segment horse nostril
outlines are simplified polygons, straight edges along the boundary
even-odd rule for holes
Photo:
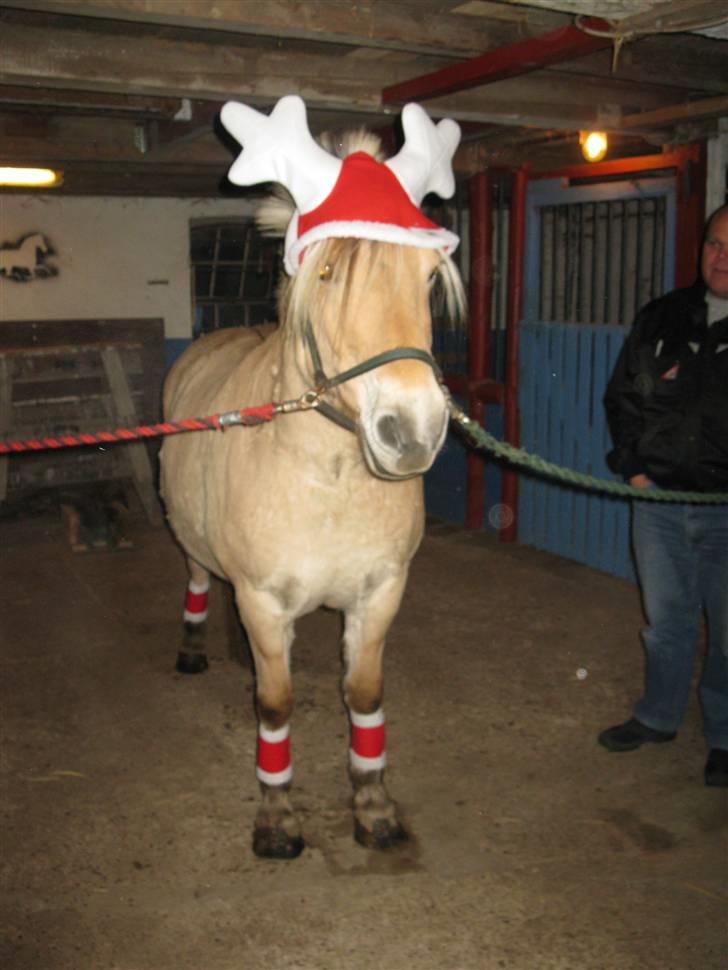
[[[398,427],[398,422],[394,415],[389,414],[380,418],[377,422],[377,433],[380,440],[384,445],[398,451],[402,450],[402,442]]]

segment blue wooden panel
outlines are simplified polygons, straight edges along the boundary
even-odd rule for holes
[[[519,378],[520,396],[519,400],[521,445],[531,451],[535,440],[536,395],[534,378],[537,343],[535,328],[528,324],[523,324],[521,330],[519,365]],[[534,498],[534,480],[528,476],[521,476],[519,483],[519,511],[518,532],[520,540],[528,545],[534,543],[532,510]]]
[[[624,328],[570,324],[528,323],[521,326],[520,398],[522,443],[526,449],[562,466],[603,478],[611,478],[604,456],[611,446],[602,401],[607,382],[625,334]],[[520,480],[519,541],[619,576],[633,577],[629,554],[629,510],[627,501],[521,474]]]
[[[563,382],[572,393],[562,393],[564,403],[562,419],[563,446],[561,452],[561,461],[567,467],[576,469],[577,455],[576,418],[577,414],[574,399],[573,390],[576,386],[576,380],[578,365],[579,335],[578,331],[574,333],[565,333],[563,352]],[[576,503],[578,494],[575,489],[561,488],[560,493],[560,516],[563,539],[568,557],[573,558],[576,550]]]
[[[188,338],[166,338],[164,344],[165,366],[168,369],[187,347],[192,341]]]
[[[426,510],[428,514],[450,522],[461,523],[465,522],[466,504],[466,463],[467,451],[459,437],[454,434],[451,425],[442,449],[431,468],[424,477],[425,500]],[[456,403],[463,408],[464,402],[460,397],[455,397]]]
[[[590,428],[590,406],[592,377],[591,366],[593,328],[577,327],[575,333],[577,368],[575,377],[574,416],[574,462],[573,467],[576,471],[587,472],[589,465],[588,456]],[[574,505],[574,527],[573,558],[581,562],[586,562],[586,550],[589,527],[590,497],[584,490],[577,490]]]

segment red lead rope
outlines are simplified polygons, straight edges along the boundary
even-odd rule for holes
[[[94,433],[63,434],[57,437],[45,437],[20,441],[8,441],[0,442],[0,456],[25,452],[100,444],[106,444],[143,439],[200,430],[224,430],[227,426],[237,425],[252,426],[271,421],[281,410],[281,405],[271,404],[228,412],[197,419],[181,420]]]

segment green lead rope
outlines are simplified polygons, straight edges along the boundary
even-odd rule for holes
[[[469,418],[450,398],[449,405],[451,417],[475,444],[511,464],[528,469],[542,476],[557,480],[574,487],[648,501],[713,505],[728,504],[728,492],[718,493],[705,493],[671,490],[636,488],[617,481],[605,480],[564,468],[519,448],[497,439],[487,432],[476,422]]]

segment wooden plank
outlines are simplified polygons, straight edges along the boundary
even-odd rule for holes
[[[52,402],[57,400],[74,398],[78,400],[87,400],[100,397],[108,394],[108,386],[104,377],[83,377],[67,376],[53,380],[13,380],[12,385],[12,404],[17,405],[26,405],[32,402]],[[143,376],[138,374],[128,376],[129,389],[134,397],[141,398],[144,391]]]
[[[549,342],[548,375],[549,379],[549,400],[548,441],[546,457],[558,465],[562,465],[564,461],[563,436],[564,387],[563,360],[564,333],[565,324],[548,324]],[[562,510],[563,487],[553,482],[549,484],[548,512],[545,527],[545,541],[548,547],[554,550],[564,549]]]
[[[365,72],[359,59],[326,53],[279,49],[251,41],[249,47],[238,44],[225,49],[225,57],[221,59],[219,46],[191,39],[184,43],[184,58],[180,57],[180,42],[151,35],[135,36],[122,45],[117,34],[89,33],[79,28],[54,29],[10,22],[3,24],[3,55],[0,61],[0,82],[21,85],[39,84],[49,87],[141,95],[224,100],[231,98],[266,107],[293,90],[303,93],[308,104],[381,110],[379,91],[389,79],[406,77],[412,71],[411,62],[395,54],[368,63]],[[437,56],[422,56],[422,70],[429,70],[441,64],[444,50]]]
[[[0,351],[44,348],[73,346],[80,344],[96,345],[105,343],[138,345],[147,341],[163,343],[164,325],[160,318],[101,318],[92,320],[65,319],[40,321],[28,320],[5,320],[0,327]]]
[[[97,343],[82,345],[54,344],[44,347],[24,347],[20,346],[13,348],[3,346],[2,352],[10,358],[14,357],[37,359],[47,358],[50,360],[61,355],[71,357],[78,355],[87,355],[90,349],[97,352],[100,348]],[[111,344],[120,350],[139,350],[143,345],[137,342],[115,342]]]
[[[531,452],[535,445],[536,385],[534,374],[537,359],[536,350],[536,325],[531,323],[523,323],[520,328],[519,351],[519,376],[518,380],[521,446]],[[534,492],[536,485],[531,475],[521,475],[519,482],[518,523],[519,541],[524,544],[532,544],[534,528],[533,516]]]
[[[537,367],[533,376],[535,391],[536,414],[534,425],[534,452],[547,458],[550,377],[549,342],[548,324],[539,324],[537,331]],[[534,542],[538,548],[545,548],[545,535],[548,518],[548,492],[549,486],[544,479],[539,479],[534,489],[533,502]]]
[[[630,114],[621,119],[620,128],[625,129],[656,127],[672,125],[678,122],[689,121],[710,116],[723,116],[728,115],[728,96],[720,96],[691,101],[686,104],[680,104],[652,110]]]
[[[440,48],[439,55],[405,58],[395,53],[367,63],[363,72],[361,59],[329,53],[270,49],[253,44],[226,49],[224,61],[219,58],[219,46],[202,42],[197,38],[185,42],[183,63],[178,41],[147,35],[130,37],[124,46],[116,35],[71,28],[61,29],[10,22],[3,25],[3,56],[0,60],[0,81],[6,84],[54,88],[92,92],[107,92],[144,97],[174,97],[223,101],[231,97],[268,109],[280,95],[301,91],[311,109],[384,114],[379,92],[385,85],[440,68],[447,48]],[[580,78],[578,85],[571,76],[541,71],[530,78],[517,78],[491,86],[487,105],[477,93],[439,100],[427,106],[435,116],[451,115],[461,120],[515,125],[532,124],[576,128],[597,123],[599,103],[654,109],[675,98],[674,90],[628,87],[610,77]],[[133,139],[120,137],[118,143],[133,145]]]
[[[126,117],[133,116],[137,120],[147,117],[151,119],[172,118],[179,110],[179,101],[175,99],[167,99],[98,92],[89,92],[53,90],[45,90],[34,87],[8,85],[0,87],[0,107],[6,110],[20,111],[27,110],[36,114],[45,110],[55,115],[62,111],[97,114],[102,111],[105,117]]]
[[[725,66],[725,40],[687,34],[673,35],[644,36],[623,47],[616,71],[612,71],[612,50],[605,50],[548,70],[571,76],[571,83],[577,88],[584,76],[611,78],[633,89],[656,86],[673,91],[672,104],[679,98],[679,90],[684,88],[687,95],[694,96],[699,92],[718,95],[725,94],[728,89]]]
[[[0,354],[0,434],[5,438],[10,431],[12,419],[11,388],[9,364],[5,356]],[[0,502],[5,501],[7,494],[8,458],[3,456],[0,460]]]
[[[595,332],[593,327],[577,326],[578,344],[577,366],[575,375],[574,402],[575,470],[582,472],[589,472],[590,404],[592,344]],[[579,489],[575,497],[574,506],[574,541],[573,545],[574,557],[577,561],[586,562],[587,552],[587,537],[592,511],[593,496],[585,490]]]
[[[123,449],[123,454],[128,458],[134,481],[140,498],[151,523],[157,525],[161,524],[162,516],[154,485],[152,468],[144,442],[132,442],[117,446]],[[115,407],[120,425],[134,425],[138,419],[119,353],[116,348],[107,346],[102,349],[101,353]]]
[[[264,3],[254,3],[249,0],[217,0],[213,5],[194,0],[108,0],[13,0],[13,6],[20,9],[142,24],[158,24],[199,31],[211,30],[241,36],[266,36],[441,55],[446,49],[459,54],[473,53],[566,24],[571,19],[566,15],[543,11],[507,11],[506,21],[502,15],[496,23],[486,18],[443,13],[442,4],[423,1],[353,4],[347,0],[306,0],[305,4],[292,0],[268,0]]]
[[[578,364],[579,330],[578,326],[565,326],[564,333],[562,384],[562,396],[563,406],[561,419],[562,423],[562,462],[565,467],[575,469],[577,460],[576,418],[576,381]],[[575,559],[575,509],[577,489],[561,487],[560,518],[564,555]]]

